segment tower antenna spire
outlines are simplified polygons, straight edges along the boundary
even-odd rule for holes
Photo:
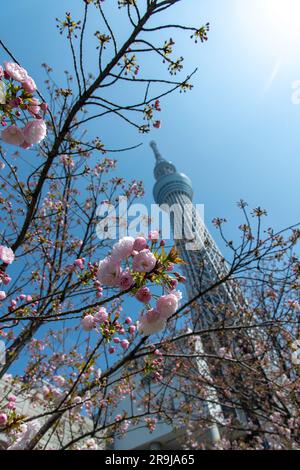
[[[158,149],[157,143],[153,140],[150,143],[150,147],[151,147],[154,153],[157,163],[164,160]]]

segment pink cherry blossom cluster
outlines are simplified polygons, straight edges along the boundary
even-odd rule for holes
[[[158,419],[154,417],[146,417],[145,420],[146,425],[149,430],[151,433],[155,431]]]
[[[40,428],[40,422],[36,419],[27,423],[22,423],[19,427],[12,431],[9,437],[10,444],[7,450],[25,450],[27,446],[30,441]]]
[[[151,122],[154,128],[160,129],[161,127],[161,120],[155,120],[154,115],[155,111],[160,112],[161,110],[160,104],[160,100],[156,99],[153,104],[147,104],[144,109],[144,120],[146,120],[150,123]],[[150,130],[150,124],[148,124],[144,126],[140,126],[145,128],[145,132]]]
[[[10,305],[8,308],[8,309],[11,313],[18,305],[19,301],[25,301],[25,303],[31,303],[32,311],[31,309],[31,314],[33,315],[37,315],[37,310],[33,307],[35,307],[38,305],[38,301],[33,301],[32,297],[31,295],[27,295],[23,293],[18,296],[10,301]]]
[[[36,339],[37,338],[32,338],[32,339],[29,345],[29,351],[43,351],[45,349],[45,345],[44,341]]]
[[[0,429],[6,425],[8,421],[10,412],[15,410],[16,406],[16,401],[17,399],[15,395],[11,394],[7,397],[7,401],[5,405],[5,409],[4,410],[0,410]]]
[[[94,172],[95,176],[99,176],[100,174],[107,173],[112,169],[115,169],[117,161],[109,158],[104,158],[103,160],[94,167]]]
[[[134,282],[133,273],[150,273],[155,267],[157,260],[155,256],[148,247],[147,240],[143,237],[134,238],[129,236],[125,236],[116,243],[115,243],[109,256],[100,261],[98,268],[97,277],[101,284],[111,287],[118,287],[122,290],[128,290],[133,286]],[[131,256],[132,260],[132,267],[131,271],[128,266],[123,270],[121,266],[122,262],[128,261]]]
[[[14,253],[12,249],[8,247],[1,245],[0,246],[0,259],[3,263],[7,264],[11,264],[14,260]]]
[[[134,180],[130,182],[128,186],[128,189],[124,189],[124,195],[128,197],[128,198],[131,196],[140,197],[144,196],[145,192],[144,190],[144,186],[142,181],[141,181]]]
[[[159,297],[156,303],[156,307],[149,309],[141,314],[138,323],[138,329],[139,333],[148,336],[159,332],[165,328],[167,320],[177,311],[179,304],[180,297],[180,293],[176,291]]]
[[[150,243],[142,236],[134,238],[127,235],[114,244],[109,255],[99,262],[95,287],[101,292],[96,293],[98,297],[103,296],[101,285],[131,292],[137,299],[148,307],[141,315],[136,325],[131,325],[132,319],[128,317],[125,321],[129,327],[128,334],[133,335],[137,329],[139,333],[147,336],[157,333],[165,328],[168,319],[177,311],[181,297],[181,292],[176,290],[179,281],[184,282],[184,278],[180,274],[175,272],[173,278],[168,274],[174,270],[174,263],[180,262],[174,250],[168,256],[165,252],[163,239],[157,248],[159,237],[159,231],[150,231],[148,238]],[[95,330],[101,324],[101,332],[116,344],[120,344],[124,350],[128,348],[130,341],[114,337],[110,329],[109,315],[105,309],[101,308],[99,312],[86,314],[80,323],[85,331]],[[147,280],[162,284],[164,288],[164,295],[158,298],[155,307],[151,308],[150,302],[152,298],[151,290],[145,285]],[[73,263],[83,270],[83,259],[78,259]],[[118,325],[115,331],[126,333],[117,321],[114,326]],[[115,352],[115,346],[110,346],[109,353]],[[164,251],[159,255],[159,247]],[[175,259],[173,263],[169,260]]]
[[[75,163],[71,156],[64,154],[63,153],[60,157],[60,161],[67,167],[69,168],[73,168],[75,165]]]
[[[154,101],[153,109],[159,112],[161,111],[160,100],[158,99]],[[153,123],[153,127],[157,129],[160,129],[162,124],[161,121],[162,120],[155,120]]]
[[[26,70],[16,63],[12,62],[4,62],[4,70],[0,65],[0,112],[3,111],[0,115],[1,125],[6,128],[1,132],[1,138],[5,143],[18,146],[25,149],[29,149],[32,145],[40,143],[46,136],[47,132],[46,124],[43,118],[43,114],[47,111],[48,107],[45,102],[41,102],[32,95],[37,89],[34,80],[28,74]],[[26,111],[35,118],[27,122],[25,126],[21,128],[17,126],[16,121],[21,115],[21,111]],[[7,126],[6,119],[10,119],[11,125]],[[7,85],[5,80],[10,81]]]
[[[125,335],[127,332],[130,336],[134,334],[136,330],[136,326],[132,324],[132,320],[130,317],[126,317],[123,327],[116,319],[113,323],[114,331],[111,335],[110,326],[111,325],[109,315],[105,307],[101,307],[97,312],[93,314],[89,313],[82,318],[81,323],[81,327],[86,331],[93,331],[91,330],[99,329],[105,336],[110,337],[115,345],[120,345],[123,350],[125,350],[129,347],[130,343],[129,339],[124,338],[122,339],[114,335]],[[109,353],[112,354],[116,352],[116,346],[109,346]],[[127,327],[127,331],[125,330],[125,326]]]
[[[142,312],[136,324],[132,324],[132,318],[126,317],[123,327],[118,321],[119,315],[114,318],[102,307],[97,311],[88,311],[81,321],[81,327],[88,332],[95,330],[104,336],[108,341],[115,343],[109,347],[109,353],[113,354],[116,350],[116,345],[120,345],[124,351],[129,347],[132,337],[137,331],[141,334],[148,336],[157,333],[165,328],[169,318],[176,313],[182,296],[180,291],[176,290],[178,283],[185,280],[179,273],[173,272],[175,264],[181,262],[175,249],[171,249],[170,253],[166,253],[164,248],[165,243],[162,239],[159,243],[159,232],[155,230],[150,232],[147,239],[141,235],[135,238],[126,235],[114,244],[108,256],[99,262],[98,268],[94,273],[95,278],[94,285],[97,291],[97,297],[103,297],[103,287],[116,288],[123,292],[127,291],[146,306],[146,310]],[[164,289],[164,294],[157,298],[155,308],[151,307],[150,302],[152,298],[151,290],[146,285],[148,281],[154,285],[161,284]],[[84,258],[79,258],[73,264],[73,268],[84,269]],[[126,335],[126,331],[129,337],[121,339],[118,335]],[[173,276],[169,275],[172,271]]]
[[[14,253],[12,249],[6,246],[2,245],[0,245],[0,260],[6,265],[7,265],[11,264],[14,260]],[[4,271],[0,270],[0,284],[3,283],[4,285],[8,285],[11,280],[11,279]],[[4,290],[0,290],[0,301],[2,301],[6,298],[6,294]]]

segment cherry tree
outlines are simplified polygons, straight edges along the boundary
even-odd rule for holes
[[[183,261],[176,246],[171,246],[155,232],[134,238],[126,236],[115,242],[97,237],[98,207],[107,204],[118,206],[119,196],[126,196],[130,205],[144,194],[143,183],[135,179],[128,181],[115,174],[117,160],[111,156],[138,147],[112,147],[97,135],[91,135],[90,122],[104,122],[108,116],[114,118],[115,136],[121,122],[144,134],[160,128],[163,105],[171,93],[190,91],[195,70],[183,76],[183,57],[176,58],[174,33],[179,29],[187,34],[187,39],[202,43],[206,41],[209,25],[192,27],[160,21],[168,10],[184,0],[120,0],[113,5],[106,0],[84,0],[82,4],[82,18],[74,18],[70,12],[56,22],[58,29],[69,45],[74,70],[65,73],[65,82],[58,84],[53,68],[45,63],[46,80],[42,91],[5,43],[0,42],[6,60],[0,70],[0,114],[2,126],[1,166],[1,220],[2,230],[0,252],[1,301],[0,334],[6,345],[6,359],[0,370],[4,383],[0,400],[0,429],[4,436],[3,447],[11,449],[52,448],[52,435],[63,449],[100,449],[122,436],[132,427],[145,426],[152,432],[159,417],[177,428],[183,425],[188,429],[188,445],[197,448],[206,447],[201,432],[217,424],[221,437],[214,445],[219,448],[296,447],[299,443],[299,389],[298,366],[299,260],[296,249],[300,234],[296,226],[277,233],[269,229],[262,233],[263,211],[259,208],[253,211],[254,221],[250,222],[245,203],[240,204],[245,222],[238,228],[242,240],[235,245],[223,233],[224,220],[216,218],[215,223],[229,251],[227,274],[206,287],[187,303],[177,286],[185,282]],[[216,321],[207,328],[201,326],[201,301],[210,309],[208,295],[229,282],[238,283],[243,293],[236,309],[225,302],[214,311]],[[92,40],[95,45],[96,74],[88,73],[85,61],[86,44]],[[115,12],[127,20],[128,35],[125,39],[113,27]],[[20,415],[17,404],[25,398],[37,408],[33,415]],[[161,75],[150,76],[146,66],[147,56],[161,64]],[[199,348],[199,337],[202,344],[210,344],[212,338],[217,338],[222,347],[210,351]],[[99,15],[99,29],[91,34],[88,21],[92,15]],[[126,102],[116,100],[120,86],[125,90]],[[126,312],[128,298],[135,301],[135,311]],[[206,413],[209,403],[218,408],[218,412]],[[238,421],[236,410],[244,414]],[[88,416],[90,425],[84,425]]]

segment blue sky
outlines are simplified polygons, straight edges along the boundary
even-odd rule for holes
[[[207,225],[211,228],[210,221],[215,216],[225,216],[230,222],[230,230],[242,220],[235,204],[240,198],[247,200],[252,208],[260,204],[269,211],[269,224],[279,228],[300,221],[299,198],[300,142],[299,137],[300,107],[292,104],[292,83],[300,78],[300,61],[299,57],[300,33],[292,34],[285,29],[297,30],[297,17],[300,24],[300,8],[294,0],[283,1],[275,0],[276,12],[269,8],[270,0],[186,0],[168,12],[167,21],[198,26],[208,21],[212,24],[208,42],[203,45],[193,43],[186,34],[179,34],[175,50],[176,54],[185,56],[185,73],[198,66],[198,73],[194,79],[194,90],[186,94],[175,93],[162,101],[162,129],[144,137],[112,120],[96,124],[90,128],[91,136],[95,132],[112,148],[144,142],[144,147],[119,156],[119,174],[144,180],[147,192],[145,202],[152,203],[153,169],[153,158],[147,143],[153,138],[157,141],[163,155],[192,178],[195,192],[195,202],[205,204]],[[19,0],[6,4],[1,31],[1,37],[30,72],[43,90],[43,73],[39,64],[46,62],[53,66],[58,79],[69,65],[66,43],[55,27],[55,17],[62,18],[65,11],[71,10],[77,19],[82,1],[54,0],[42,2],[38,0]],[[104,4],[108,12],[112,9],[115,24],[121,35],[126,33],[123,14],[118,12],[110,5],[117,3],[107,0]],[[91,46],[86,48],[86,70],[93,70],[96,62],[95,44],[91,40]],[[92,32],[99,26],[95,18],[91,27]],[[152,76],[163,65],[159,63],[153,71]]]

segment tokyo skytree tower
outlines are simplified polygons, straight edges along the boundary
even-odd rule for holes
[[[170,212],[175,242],[181,257],[187,264],[184,268],[187,280],[186,287],[189,300],[193,299],[201,293],[209,292],[197,300],[198,305],[201,304],[201,315],[193,316],[193,321],[197,323],[197,327],[206,328],[221,319],[214,313],[217,306],[220,317],[220,305],[228,305],[235,310],[237,306],[242,300],[240,291],[233,281],[219,282],[228,275],[229,269],[225,260],[215,242],[207,229],[201,216],[192,204],[193,192],[191,180],[184,173],[179,173],[174,165],[162,157],[155,142],[151,141],[150,145],[154,152],[156,163],[154,170],[156,182],[153,190],[155,202],[163,208],[166,212]],[[210,290],[211,286],[220,283],[215,289]]]
[[[191,301],[191,317],[194,331],[216,328],[219,332],[209,333],[196,336],[194,347],[199,356],[203,353],[218,357],[222,347],[229,351],[243,341],[238,332],[233,334],[230,338],[221,331],[223,326],[233,326],[239,322],[245,305],[245,300],[236,281],[230,278],[230,268],[206,227],[202,217],[192,202],[193,192],[191,180],[184,173],[179,173],[174,165],[162,157],[155,142],[151,141],[150,145],[154,153],[156,161],[154,172],[156,181],[153,191],[155,202],[165,211],[169,214],[175,243],[180,256],[186,263],[183,268],[186,279],[186,288],[188,300]],[[206,411],[208,415],[216,417],[218,422],[222,422],[224,418],[234,415],[239,422],[247,420],[242,403],[237,403],[237,407],[229,409],[221,404],[223,400],[215,390],[211,389],[210,396],[216,405],[206,405]],[[212,369],[209,363],[197,358],[197,367],[202,376],[209,377],[219,377],[225,386],[228,376],[227,367],[218,363]],[[210,431],[212,441],[217,441],[219,437],[218,426],[214,425]],[[242,387],[243,380],[241,379],[239,387]]]
[[[155,201],[170,217],[174,241],[180,256],[186,263],[183,268],[186,279],[186,288],[191,314],[191,332],[195,331],[194,342],[194,350],[198,356],[196,360],[198,373],[211,382],[215,381],[217,387],[209,387],[208,399],[204,407],[206,415],[212,417],[211,440],[216,443],[226,427],[226,419],[245,425],[252,422],[261,427],[261,421],[252,410],[254,404],[263,401],[277,402],[271,393],[261,398],[249,384],[245,369],[236,372],[224,361],[220,361],[222,354],[228,354],[236,360],[243,360],[245,354],[255,350],[259,338],[265,339],[265,333],[261,328],[254,331],[241,329],[240,325],[246,325],[248,321],[247,317],[248,303],[242,292],[239,283],[233,277],[231,268],[220,251],[205,225],[203,218],[192,202],[193,198],[192,182],[185,174],[178,172],[174,165],[163,158],[158,149],[156,143],[152,141],[150,145],[154,153],[156,161],[154,172],[156,181],[153,191]],[[255,366],[264,376],[269,372],[255,361]],[[234,397],[229,403],[226,398],[229,389]],[[205,356],[210,359],[200,359]],[[267,446],[267,437],[264,442]]]

